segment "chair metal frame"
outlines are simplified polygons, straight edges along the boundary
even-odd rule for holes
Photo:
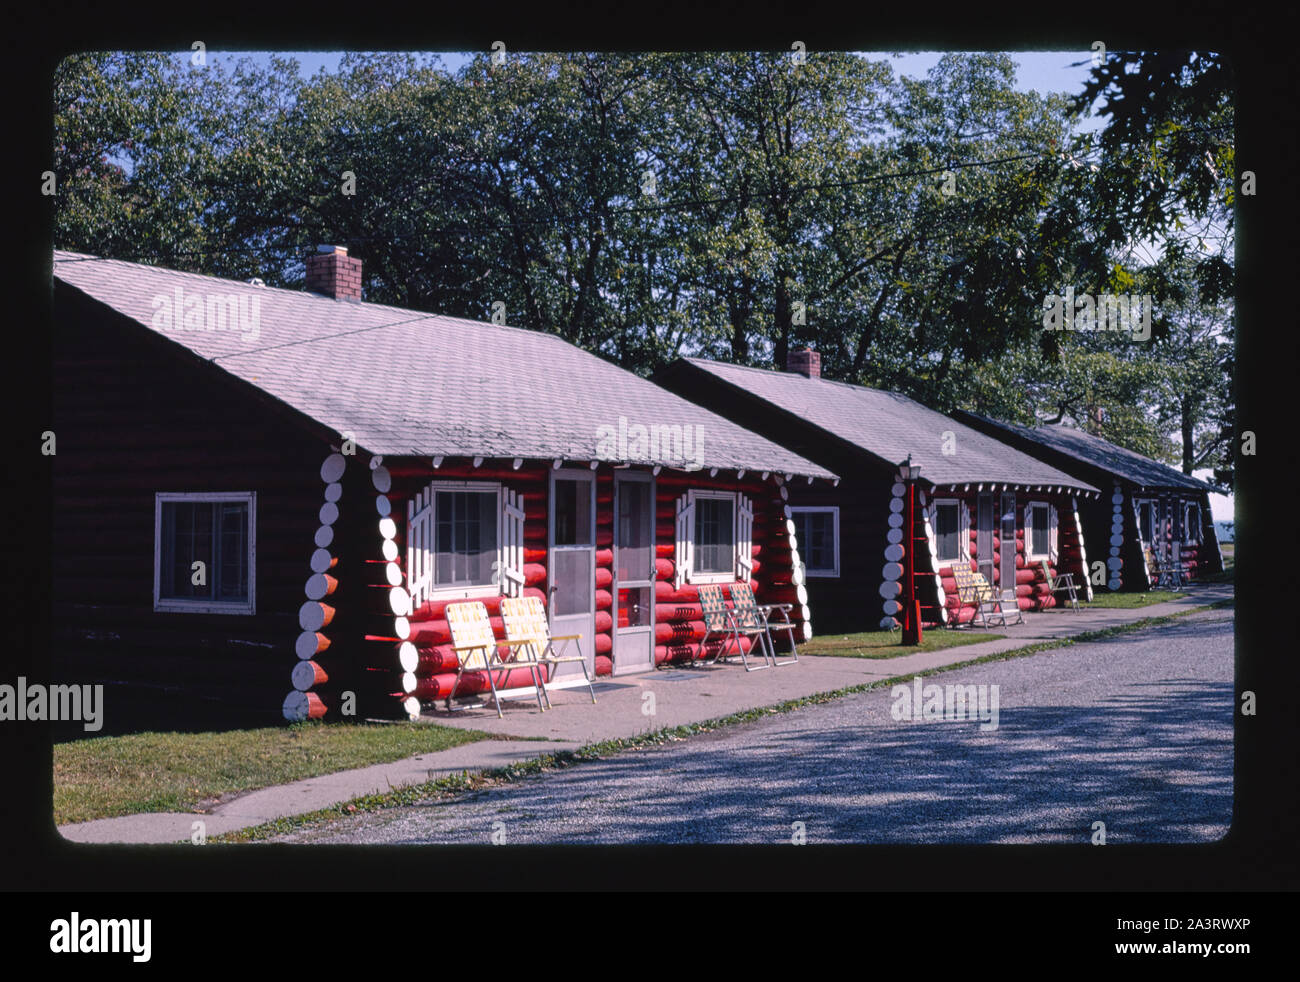
[[[965,564],[953,564],[951,568],[956,585],[960,605],[974,605],[975,613],[970,622],[973,626],[977,622],[986,629],[991,626],[988,615],[993,614],[999,618],[1002,625],[1006,625],[1006,615],[999,602],[994,600],[992,588],[980,573],[973,571]],[[959,616],[953,618],[953,627],[960,626]]]
[[[702,655],[711,635],[718,634],[724,641],[708,664],[715,664],[721,659],[734,656],[725,654],[727,639],[735,640],[737,649],[747,672],[769,668],[774,659],[768,652],[766,628],[755,611],[753,620],[742,622],[733,609],[728,608],[722,592],[722,585],[711,584],[698,587],[701,606],[706,630],[698,649]],[[741,636],[757,638],[764,664],[751,667],[746,653],[740,642]]]
[[[540,674],[541,663],[536,657],[521,659],[518,652],[533,642],[496,639],[483,601],[469,601],[449,604],[445,614],[452,637],[452,647],[459,659],[456,677],[445,703],[448,713],[473,708],[486,708],[487,703],[483,702],[453,706],[452,702],[464,673],[482,671],[486,673],[498,717],[503,718],[498,688],[493,677],[493,671],[503,671],[503,683],[513,668],[530,668],[534,681],[539,709],[544,712],[550,703]],[[499,654],[501,646],[509,649],[510,655],[504,658]]]
[[[1066,590],[1073,609],[1077,612],[1081,610],[1077,594],[1077,590],[1073,580],[1073,573],[1057,574],[1053,576],[1048,560],[1039,560],[1049,591],[1053,596],[1061,590]]]
[[[1186,574],[1189,568],[1187,564],[1159,559],[1151,548],[1147,545],[1144,550],[1148,568],[1148,575],[1153,588],[1170,589],[1177,590],[1182,589],[1184,581],[1190,581]]]
[[[996,625],[1007,626],[1011,623],[1024,623],[1023,613],[1014,597],[1010,602],[1015,605],[1016,622],[1008,622],[1008,613],[1003,605],[1005,601],[995,595],[994,590],[982,573],[972,570],[967,565],[955,564],[951,567],[957,586],[959,599],[963,605],[973,603],[976,608],[976,616],[972,620],[972,625],[977,618],[983,627],[987,628],[995,624],[989,620],[988,614],[997,615]]]
[[[521,642],[529,646],[535,660],[549,667],[566,663],[579,662],[594,705],[597,701],[591,677],[581,647],[582,634],[554,636],[550,633],[550,627],[545,608],[538,597],[512,597],[502,599],[501,607],[507,638],[515,642]],[[569,644],[576,646],[577,654],[568,654]],[[565,643],[558,652],[554,645],[556,641]],[[545,699],[550,706],[548,692]]]
[[[759,605],[748,582],[732,583],[729,590],[733,610],[739,618],[747,618],[751,611],[762,622],[766,635],[767,649],[774,667],[798,663],[797,640],[795,636],[795,624],[790,618],[789,613],[793,607],[792,603]],[[792,645],[793,658],[782,660],[777,659],[772,631],[787,631]],[[781,616],[780,622],[773,624],[772,618],[775,613]]]

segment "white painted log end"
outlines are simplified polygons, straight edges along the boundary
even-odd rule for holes
[[[337,482],[343,475],[346,465],[346,458],[341,453],[333,453],[327,457],[321,466],[320,473],[321,480],[327,484]]]
[[[308,718],[309,710],[309,702],[306,693],[295,689],[286,696],[282,708],[284,718],[292,722],[302,721]]]

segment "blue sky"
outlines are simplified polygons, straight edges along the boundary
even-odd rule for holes
[[[1017,83],[1021,90],[1080,92],[1088,74],[1089,51],[1069,50],[1046,52],[1011,52],[1019,68]],[[943,52],[910,52],[901,54],[878,52],[863,53],[872,58],[891,58],[902,75],[921,76],[937,62]],[[294,57],[299,61],[303,74],[309,76],[323,68],[328,71],[335,71],[344,52],[288,51],[280,54]],[[455,71],[468,60],[469,54],[446,52],[440,54],[445,65]],[[257,60],[266,61],[267,54],[252,52],[208,52],[209,59],[226,58],[236,59],[246,54]],[[1073,62],[1086,62],[1081,67],[1070,67]]]

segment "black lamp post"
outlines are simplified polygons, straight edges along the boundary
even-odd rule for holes
[[[905,462],[900,465],[900,472],[903,477],[906,489],[906,532],[904,536],[904,582],[902,644],[915,645],[922,643],[922,632],[919,601],[915,589],[915,554],[917,545],[922,539],[916,534],[915,515],[916,482],[921,469],[919,465],[913,465],[910,453]]]

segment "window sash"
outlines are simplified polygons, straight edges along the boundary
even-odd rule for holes
[[[693,513],[685,533],[689,538],[689,556],[686,583],[725,583],[737,580],[739,573],[737,564],[739,505],[739,495],[734,492],[707,490],[689,490],[687,494],[687,502]]]
[[[800,556],[804,564],[805,573],[810,576],[839,576],[839,549],[838,508],[833,506],[819,507],[805,506],[790,509],[795,523]]]
[[[154,610],[159,611],[255,614],[255,492],[222,492],[206,493],[160,492],[155,494]],[[204,562],[206,583],[201,586],[193,584],[193,562]]]
[[[935,501],[935,522],[934,533],[935,537],[936,559],[941,562],[951,562],[960,560],[962,556],[960,537],[961,533],[961,502],[956,500]],[[947,528],[948,520],[945,515],[950,515],[951,529]]]
[[[501,512],[499,488],[482,489],[468,488],[435,488],[433,496],[433,530],[431,556],[434,588],[460,589],[495,585],[493,577],[499,577],[500,543],[499,529]]]
[[[1155,502],[1150,500],[1140,500],[1138,504],[1139,526],[1139,537],[1146,547],[1152,545],[1155,526]]]
[[[1050,510],[1049,504],[1042,502],[1033,502],[1028,505],[1026,511],[1026,545],[1027,555],[1034,558],[1050,557],[1051,545]]]
[[[735,501],[717,498],[697,499],[693,534],[694,540],[695,569],[702,573],[724,573],[735,569],[736,536],[735,531]]]

